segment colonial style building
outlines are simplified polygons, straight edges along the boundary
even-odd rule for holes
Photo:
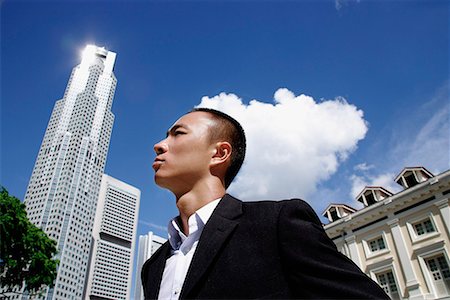
[[[450,183],[450,170],[435,176],[423,167],[405,168],[394,180],[403,187],[402,191],[394,194],[382,187],[365,187],[357,197],[357,201],[364,203],[364,209],[356,210],[344,204],[331,204],[322,214],[331,221],[324,228],[339,250],[354,261],[364,272],[374,280],[394,299],[450,299],[450,272],[449,268],[450,230],[450,210],[449,205]]]

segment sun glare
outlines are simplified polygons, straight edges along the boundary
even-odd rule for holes
[[[82,52],[82,64],[85,64],[89,65],[95,58],[96,46],[94,45],[87,45],[83,51]]]

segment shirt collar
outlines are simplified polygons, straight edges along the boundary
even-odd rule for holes
[[[182,232],[181,227],[181,220],[179,216],[176,217],[171,220],[168,225],[168,231],[169,241],[173,250],[178,250],[181,246],[187,239],[192,240],[198,240],[199,236],[202,232],[203,228],[211,216],[214,210],[217,206],[221,199],[221,197],[210,202],[199,209],[195,213],[189,217],[188,221],[189,231],[189,235],[187,236]],[[191,244],[195,241],[193,241],[188,244]]]

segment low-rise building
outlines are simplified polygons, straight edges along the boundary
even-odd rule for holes
[[[450,299],[450,271],[449,267],[450,229],[450,210],[449,205],[450,183],[450,170],[435,176],[423,167],[413,167],[404,169],[395,179],[404,189],[395,194],[381,187],[365,187],[361,193],[357,196],[357,200],[364,204],[364,208],[357,210],[342,204],[331,204],[322,214],[329,219],[330,223],[324,226],[325,230],[341,252],[353,260],[363,271],[380,285],[392,299]]]

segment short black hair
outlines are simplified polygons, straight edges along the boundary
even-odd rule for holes
[[[215,128],[210,128],[210,137],[212,141],[224,140],[230,143],[232,148],[231,155],[231,162],[229,167],[226,172],[224,180],[225,180],[225,188],[228,188],[231,183],[238,173],[243,163],[246,151],[246,139],[244,130],[239,122],[230,116],[220,111],[209,108],[199,107],[191,110],[190,112],[206,112],[211,114],[216,122]]]

